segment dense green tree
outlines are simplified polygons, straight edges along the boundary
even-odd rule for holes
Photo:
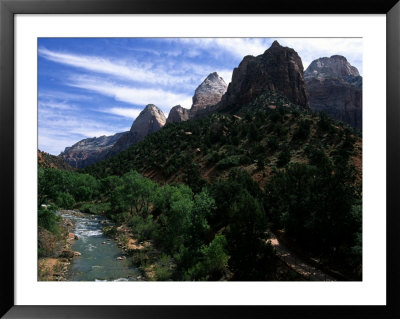
[[[225,273],[227,269],[228,265],[229,256],[227,253],[227,241],[224,235],[216,235],[214,239],[207,245],[202,246],[200,253],[199,261],[195,265],[191,267],[185,272],[183,276],[185,280],[219,280]]]
[[[56,169],[48,168],[50,169],[44,169],[39,167],[38,170],[38,208],[40,208],[42,204],[49,200],[53,200],[56,198],[57,194],[61,189],[63,184],[63,180],[61,171]]]
[[[65,209],[72,209],[75,203],[75,201],[72,195],[68,193],[60,192],[58,192],[56,196],[55,203],[58,206]]]
[[[279,154],[277,160],[277,166],[279,167],[283,167],[287,165],[290,161],[291,157],[291,152],[288,146],[284,146],[282,150]]]
[[[187,190],[183,186],[175,189],[170,200],[170,208],[167,214],[160,215],[160,221],[161,219],[163,229],[162,230],[163,243],[167,249],[171,252],[177,251],[181,245],[185,243],[189,234],[189,230],[191,226],[191,220],[190,218],[194,205],[192,192]]]
[[[295,130],[293,134],[292,140],[295,141],[302,141],[306,140],[309,136],[310,134],[310,130],[312,122],[310,120],[306,119],[299,121],[298,126]]]
[[[123,210],[127,205],[131,214],[135,213],[140,214],[147,216],[149,210],[149,206],[151,201],[151,197],[156,188],[156,184],[148,179],[144,178],[138,173],[132,170],[128,173],[122,176],[121,181],[121,186],[117,186],[114,190],[112,194],[111,199],[113,206],[120,208],[117,210]]]
[[[100,191],[106,198],[110,198],[111,194],[115,189],[117,187],[121,185],[121,179],[117,176],[110,175],[112,176],[108,176],[100,180]]]
[[[229,265],[230,269],[234,272],[234,280],[265,280],[274,278],[275,268],[275,264],[272,248],[266,244],[266,238],[265,234],[267,227],[267,221],[266,216],[261,204],[252,196],[246,191],[242,191],[231,205],[230,210],[230,215],[229,230],[227,233],[229,256],[230,254]]]
[[[38,210],[38,226],[44,228],[52,233],[57,235],[59,233],[59,229],[58,222],[61,218],[56,215],[57,208],[58,209],[55,205],[51,205],[51,206],[44,207],[40,207]]]
[[[357,198],[354,186],[355,180],[354,172],[351,166],[331,166],[329,170],[324,166],[320,168],[304,164],[293,163],[284,171],[277,171],[266,186],[267,198],[267,208],[272,220],[276,225],[285,229],[290,236],[307,246],[308,250],[331,255],[341,246],[353,246],[354,234],[357,228],[357,221],[351,217],[352,208]]]

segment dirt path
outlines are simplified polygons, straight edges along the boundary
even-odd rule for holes
[[[292,252],[285,246],[281,243],[279,241],[273,232],[268,232],[271,234],[271,238],[267,240],[274,248],[277,256],[287,265],[305,278],[311,281],[337,281],[333,278],[322,271],[307,263]]]

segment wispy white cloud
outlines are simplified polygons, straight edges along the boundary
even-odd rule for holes
[[[46,59],[54,62],[71,66],[93,72],[108,75],[114,78],[155,85],[171,86],[176,85],[181,85],[185,86],[195,83],[199,76],[205,76],[201,72],[204,68],[195,64],[188,64],[185,70],[174,64],[169,68],[165,68],[166,65],[162,62],[158,63],[142,62],[138,62],[133,59],[125,60],[121,59],[115,60],[98,56],[90,56],[67,53],[56,52],[43,48],[39,48],[39,55]],[[188,68],[191,72],[187,72]]]
[[[114,98],[115,100],[137,105],[142,105],[153,104],[164,107],[170,107],[174,105],[184,103],[190,96],[183,94],[179,94],[160,89],[146,88],[139,88],[132,86],[120,85],[108,82],[98,78],[87,76],[77,76],[70,79],[69,85],[73,87],[77,87],[88,90]]]
[[[41,99],[57,100],[66,101],[82,101],[91,100],[92,98],[91,96],[82,94],[77,94],[69,93],[55,90],[39,90],[38,94],[38,98]]]
[[[63,110],[71,110],[76,109],[76,106],[65,102],[61,102],[53,100],[44,100],[40,99],[38,104],[40,109],[45,108],[51,108]]]
[[[153,49],[139,48],[129,48],[128,46],[127,50],[129,51],[133,51],[138,52],[148,53],[159,56],[161,55],[161,52]]]
[[[200,49],[207,50],[208,53],[213,54],[217,57],[219,57],[228,53],[229,54],[237,57],[238,58],[242,58],[247,55],[257,55],[261,54],[268,48],[267,45],[270,41],[269,39],[261,38],[174,38],[169,40],[172,41],[188,45],[189,44],[193,47],[192,50],[195,48]]]
[[[182,55],[183,51],[179,49],[176,49],[172,50],[168,50],[163,53],[169,57],[177,57],[181,55]]]
[[[171,80],[171,77],[161,77],[149,70],[142,64],[142,67],[138,67],[133,63],[129,64],[124,60],[113,61],[109,59],[96,56],[91,56],[71,54],[52,51],[44,48],[39,48],[39,55],[51,61],[91,71],[93,72],[105,74],[136,81],[155,83],[162,83],[164,84]]]
[[[110,108],[101,110],[101,112],[120,116],[131,119],[135,119],[140,113],[142,110],[143,109],[133,108],[128,108],[116,107],[112,107]]]
[[[111,59],[98,56],[90,56],[52,51],[45,48],[39,48],[39,55],[51,61],[62,64],[109,76],[115,81],[122,80],[145,84],[155,86],[155,85],[177,89],[194,90],[204,79],[207,75],[218,70],[214,67],[208,64],[200,64],[177,60],[169,60],[162,59],[152,62],[138,62],[131,58],[129,61],[121,59]],[[187,50],[186,55],[192,57],[196,57],[202,53],[199,49],[193,48]],[[181,51],[168,51],[168,54],[180,56]],[[226,76],[231,70],[224,69],[219,71]],[[69,98],[66,94],[65,98],[75,99],[80,97],[72,95]],[[224,78],[228,84],[230,79]],[[42,95],[45,96],[47,92],[43,92]],[[85,96],[81,95],[82,99]]]

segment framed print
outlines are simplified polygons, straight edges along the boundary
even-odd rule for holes
[[[286,317],[396,317],[399,313],[396,293],[398,257],[396,250],[399,222],[397,213],[399,110],[399,4],[394,1],[379,4],[354,1],[347,5],[331,1],[319,4],[311,2],[267,5],[207,3],[188,4],[181,1],[15,1],[1,1],[1,103],[3,210],[2,310],[5,317],[144,317],[255,317],[279,315]]]

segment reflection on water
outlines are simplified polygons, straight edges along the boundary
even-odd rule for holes
[[[79,238],[79,240],[75,240],[72,245],[72,250],[81,252],[81,256],[74,258],[67,276],[67,280],[72,281],[136,281],[140,274],[137,268],[131,266],[128,259],[119,260],[115,259],[123,255],[123,251],[116,245],[115,241],[110,239],[103,234],[102,230],[102,223],[107,222],[104,217],[81,214],[77,215],[69,212],[62,212],[61,216],[71,219],[75,224],[73,231]]]

